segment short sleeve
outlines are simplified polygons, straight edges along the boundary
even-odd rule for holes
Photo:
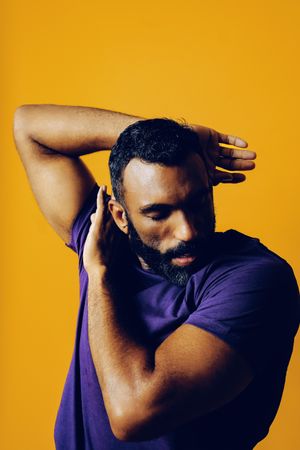
[[[71,239],[69,243],[65,243],[66,246],[70,248],[76,253],[78,254],[80,260],[82,259],[82,255],[85,241],[91,224],[90,217],[92,213],[96,211],[96,207],[97,195],[99,188],[98,184],[96,183],[89,194],[84,203],[81,209],[75,218],[72,226],[71,233]]]
[[[255,373],[263,369],[274,352],[279,350],[282,345],[291,343],[298,327],[299,321],[299,291],[293,272],[288,263],[277,263],[267,261],[256,265],[237,265],[233,267],[219,268],[212,272],[204,286],[196,291],[195,297],[198,304],[195,310],[184,323],[192,324],[211,332],[237,350],[251,366]]]

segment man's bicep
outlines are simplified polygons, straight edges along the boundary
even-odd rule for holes
[[[126,417],[130,424],[123,423],[123,429],[129,430],[127,440],[138,440],[153,439],[173,430],[185,423],[219,408],[231,401],[243,391],[251,381],[253,377],[252,371],[246,361],[228,344],[211,333],[190,324],[184,324],[169,336],[157,349],[155,355],[155,368],[151,388],[145,390],[140,411],[142,411],[140,418],[135,423],[134,418]]]
[[[77,215],[81,209],[96,182],[93,176],[83,161],[78,157],[66,156],[56,152],[46,151],[38,144],[23,136],[16,139],[19,154],[27,175],[32,191],[40,209],[48,222],[65,243],[69,243],[71,238],[72,225]]]

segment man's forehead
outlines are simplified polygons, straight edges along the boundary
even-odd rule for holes
[[[165,201],[177,201],[180,195],[184,196],[187,192],[184,191],[199,190],[208,187],[208,179],[205,165],[201,157],[196,154],[191,154],[181,165],[175,166],[167,166],[154,163],[148,163],[136,158],[132,159],[126,167],[124,171],[123,182],[124,195],[126,200],[130,204],[133,202],[138,206],[148,203],[159,201],[163,203]]]

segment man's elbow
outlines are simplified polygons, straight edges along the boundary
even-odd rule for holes
[[[145,409],[136,404],[130,411],[129,407],[124,413],[114,417],[111,421],[111,428],[114,435],[118,440],[125,441],[136,442],[150,440],[160,437],[161,435],[165,433],[165,425],[163,420],[161,420],[160,415],[151,414],[150,408],[148,408],[146,412]]]
[[[109,420],[111,428],[113,434],[118,440],[122,441],[126,441],[130,440],[131,428],[128,423],[128,419],[122,415],[118,415],[113,418],[110,417]]]
[[[30,126],[32,113],[34,109],[35,105],[21,105],[15,110],[13,124],[13,129],[14,137],[16,141],[21,138],[28,137],[30,137]]]
[[[110,423],[112,432],[117,439],[121,441],[141,441],[148,440],[152,439],[153,431],[151,425],[148,415],[143,413],[143,409],[137,404],[130,408],[128,404],[124,412],[119,412],[110,418]]]
[[[143,430],[139,428],[136,426],[128,426],[121,424],[114,424],[116,425],[111,425],[112,432],[117,439],[121,441],[130,442],[137,442],[141,441],[150,440],[154,438],[150,432],[150,435],[146,434],[144,428]]]
[[[21,105],[15,110],[13,124],[13,130],[15,139],[17,139],[20,134],[23,134],[26,128],[26,117],[27,105]]]

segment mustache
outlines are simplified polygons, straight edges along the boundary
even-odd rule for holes
[[[196,256],[201,252],[207,248],[209,246],[210,238],[202,238],[200,239],[193,239],[195,240],[184,243],[186,242],[181,242],[176,248],[168,250],[163,254],[162,255],[164,261],[169,261],[173,259],[174,258],[179,258],[187,255],[190,256]]]

